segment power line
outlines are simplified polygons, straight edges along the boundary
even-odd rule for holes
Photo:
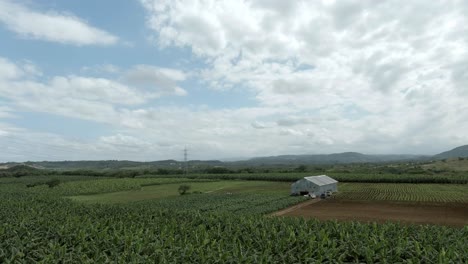
[[[187,147],[185,147],[184,150],[184,158],[185,172],[186,177],[188,174],[188,162],[187,158],[188,156]]]

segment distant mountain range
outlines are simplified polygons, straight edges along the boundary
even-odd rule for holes
[[[462,157],[468,157],[468,145],[464,145],[453,149],[449,151],[443,152],[439,154],[433,156],[433,158],[438,160],[441,159],[453,158]]]
[[[415,155],[370,155],[354,152],[346,152],[342,153],[309,155],[286,155],[266,157],[260,157],[251,159],[244,161],[239,161],[236,163],[253,164],[276,165],[281,165],[320,164],[335,164],[358,163],[371,163],[386,162],[410,160],[419,160],[427,158],[427,156]]]
[[[468,157],[468,145],[464,145],[442,153],[432,156],[426,155],[370,155],[354,152],[349,152],[330,154],[302,155],[286,155],[263,157],[258,157],[246,160],[225,162],[217,160],[193,160],[189,161],[189,166],[201,168],[206,167],[229,167],[231,168],[269,166],[319,165],[359,163],[378,163],[404,161],[413,161],[436,160],[461,157]],[[169,169],[180,169],[184,167],[184,162],[173,160],[163,160],[159,161],[143,162],[121,160],[102,160],[100,161],[47,161],[35,162],[13,163],[6,163],[0,164],[0,168],[6,168],[21,164],[27,165],[36,168],[43,168],[64,170],[77,169],[152,169],[156,168]]]
[[[320,164],[332,164],[367,163],[392,162],[399,161],[413,161],[436,160],[461,157],[468,157],[468,145],[464,145],[442,153],[433,156],[427,155],[411,155],[405,154],[397,155],[399,154],[387,155],[370,155],[354,152],[349,152],[330,154],[308,155],[286,155],[266,157],[260,157],[236,162],[247,165],[252,164],[279,165]]]

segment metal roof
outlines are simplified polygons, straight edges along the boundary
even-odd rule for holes
[[[327,185],[330,184],[337,183],[337,181],[325,175],[321,175],[317,176],[308,176],[303,178],[319,186]]]

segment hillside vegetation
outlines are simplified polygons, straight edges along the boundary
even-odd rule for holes
[[[450,159],[446,159],[435,161],[434,162],[422,165],[422,166],[425,170],[440,171],[453,171],[468,172],[468,158],[452,158]]]
[[[303,165],[310,166],[329,166],[349,164],[372,164],[414,162],[421,163],[433,160],[437,160],[460,157],[468,157],[468,145],[464,145],[453,149],[433,156],[427,155],[394,154],[384,155],[372,155],[355,152],[348,152],[328,154],[285,155],[273,156],[257,157],[249,159],[236,161],[204,160],[192,160],[188,161],[188,167],[192,170],[201,170],[211,168],[226,168],[231,170],[250,169],[261,169],[265,170],[278,169]],[[125,169],[136,170],[177,170],[181,172],[185,166],[184,162],[168,159],[170,160],[164,160],[144,162],[123,160],[99,160],[95,161],[91,160],[77,161],[42,161],[38,162],[30,161],[22,163],[15,163],[13,162],[0,164],[0,169],[11,167],[18,165],[24,165],[32,167],[65,171],[74,170],[101,170],[108,171]]]
[[[439,160],[442,159],[454,158],[463,157],[468,157],[468,145],[464,145],[445,152],[443,152],[434,156],[433,155],[433,159]]]

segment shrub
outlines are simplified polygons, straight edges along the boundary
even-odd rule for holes
[[[61,182],[61,181],[57,179],[53,179],[51,180],[46,182],[45,184],[48,185],[49,188],[52,188],[59,185]]]
[[[178,193],[179,191],[180,195],[183,195],[187,193],[187,192],[191,187],[188,185],[180,185],[178,189]]]

